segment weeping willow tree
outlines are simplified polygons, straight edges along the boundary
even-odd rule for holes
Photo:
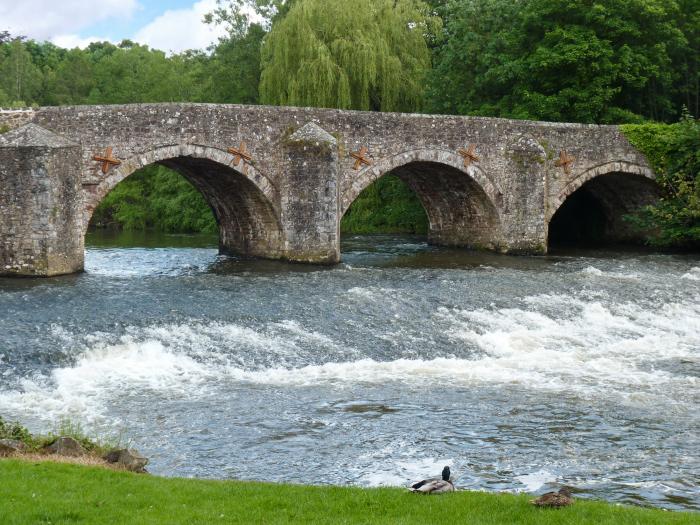
[[[349,109],[390,111],[415,111],[421,107],[425,75],[430,67],[430,53],[426,39],[439,30],[439,18],[432,16],[428,4],[419,0],[296,0],[286,15],[274,23],[263,44],[260,92],[262,102],[266,104],[326,107]]]

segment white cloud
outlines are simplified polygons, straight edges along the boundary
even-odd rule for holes
[[[133,37],[134,41],[168,52],[178,52],[190,49],[203,49],[225,34],[225,29],[220,26],[206,24],[202,21],[205,14],[214,10],[216,6],[216,0],[200,0],[189,9],[168,10],[138,31]]]
[[[74,35],[82,29],[109,18],[130,18],[139,8],[138,0],[91,0],[87,2],[83,0],[0,0],[0,30],[7,30],[16,35],[23,35],[39,40],[57,39],[59,35]]]

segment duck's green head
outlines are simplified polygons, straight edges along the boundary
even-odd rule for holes
[[[442,471],[442,479],[445,481],[449,481],[451,473],[450,472],[450,468],[449,466],[445,466]]]

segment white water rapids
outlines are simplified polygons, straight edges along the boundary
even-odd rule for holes
[[[633,254],[527,258],[468,255],[398,238],[365,238],[348,247],[344,266],[333,269],[288,267],[284,264],[219,260],[211,249],[93,249],[88,252],[89,272],[83,276],[41,281],[0,280],[0,308],[4,313],[0,351],[0,416],[25,422],[34,430],[48,431],[63,417],[79,422],[89,431],[109,435],[123,434],[152,459],[152,472],[168,475],[316,482],[321,471],[326,482],[368,485],[405,484],[411,477],[438,474],[444,463],[452,465],[464,488],[537,491],[566,482],[585,495],[673,508],[700,508],[700,261],[691,257]]]

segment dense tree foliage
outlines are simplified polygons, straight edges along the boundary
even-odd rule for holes
[[[437,51],[431,91],[431,108],[439,112],[564,121],[613,123],[640,121],[644,118],[658,120],[675,120],[679,115],[683,103],[696,112],[699,85],[698,56],[700,52],[698,37],[700,2],[696,0],[451,0],[442,9],[446,22],[444,43]]]
[[[226,40],[221,42],[211,57],[207,76],[201,75],[200,81],[206,88],[202,94],[203,100],[214,102],[234,102],[244,104],[255,104],[259,101],[258,90],[260,78],[260,51],[263,39],[266,33],[260,25],[252,24],[239,38]]]
[[[253,25],[239,37],[222,40],[209,53],[194,51],[168,56],[163,52],[126,40],[117,45],[106,42],[92,43],[85,49],[65,50],[47,42],[23,41],[17,38],[0,44],[0,106],[102,104],[145,102],[177,102],[181,101],[229,103],[256,103],[260,74],[260,47],[265,33],[260,26]]]
[[[588,122],[618,122],[645,119],[671,122],[677,120],[684,104],[692,115],[700,115],[700,0],[353,0],[223,0],[209,20],[226,25],[230,34],[207,52],[192,51],[170,56],[126,40],[119,44],[95,43],[83,50],[67,50],[0,32],[0,104],[10,105],[188,101],[305,104],[384,110],[398,109]],[[253,8],[264,18],[253,24],[247,14]],[[420,106],[427,95],[428,107]]]
[[[205,16],[205,21],[223,25],[230,34],[240,35],[250,25],[253,17],[258,21],[262,20],[262,25],[268,30],[274,22],[278,21],[286,15],[297,0],[217,0],[217,9]]]
[[[177,173],[162,166],[153,165],[142,169],[132,175],[125,181],[116,186],[105,198],[93,214],[91,225],[99,227],[118,227],[128,230],[153,229],[166,232],[217,232],[217,226],[211,210],[200,193],[187,181]]]
[[[361,193],[343,217],[341,223],[341,232],[354,233],[402,233],[425,234],[428,229],[428,220],[422,205],[417,197],[400,178],[388,175],[369,186]]]
[[[653,231],[649,241],[655,245],[665,247],[700,247],[700,122],[686,115],[681,122],[673,125],[653,124],[631,125],[623,126],[623,131],[630,141],[646,155],[658,176],[658,180],[667,195],[657,203],[646,207],[637,214],[627,218],[644,229]]]
[[[40,69],[35,63],[29,49],[31,44],[25,44],[20,38],[16,38],[3,45],[4,56],[0,60],[0,103],[7,105],[21,105],[23,100],[33,100],[40,96],[42,91],[42,77]]]

